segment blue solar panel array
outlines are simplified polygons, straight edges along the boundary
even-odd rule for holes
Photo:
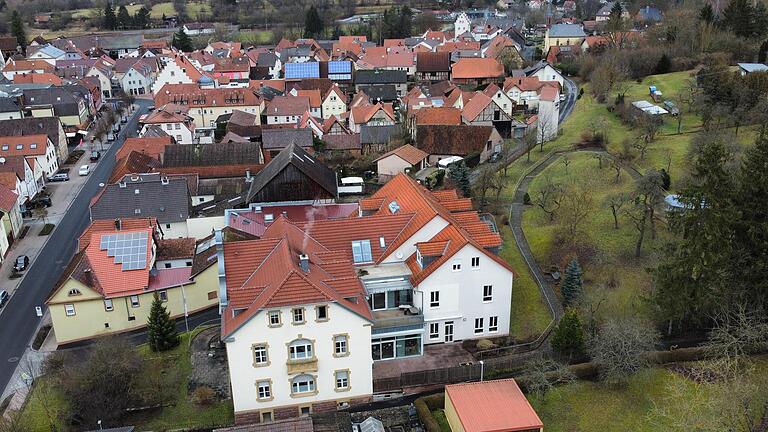
[[[315,62],[309,62],[305,63],[285,63],[285,79],[293,79],[316,78],[320,77],[319,63]]]
[[[328,74],[347,74],[351,73],[352,68],[351,67],[351,61],[328,61]]]
[[[131,270],[144,269],[147,265],[147,261],[146,257],[148,245],[148,232],[134,232],[132,233],[125,233],[102,235],[100,243],[100,249],[107,251],[108,256],[113,257],[115,264],[122,264],[122,270]]]

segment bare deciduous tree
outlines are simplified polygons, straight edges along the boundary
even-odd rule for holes
[[[557,212],[561,205],[564,189],[563,185],[554,182],[551,176],[546,176],[544,185],[537,193],[537,198],[534,203],[545,212],[549,217],[549,222],[553,221]]]
[[[563,385],[573,382],[576,378],[574,374],[564,365],[553,360],[545,358],[539,355],[532,360],[526,363],[523,379],[521,380],[524,384],[527,391],[541,397],[554,387],[558,385]]]
[[[614,221],[614,229],[619,229],[618,218],[619,214],[622,208],[629,200],[629,196],[624,193],[617,193],[609,196],[606,200],[606,205],[611,211]]]
[[[569,243],[573,243],[583,231],[583,224],[594,208],[593,191],[591,186],[585,182],[582,182],[567,188],[562,196],[560,210],[558,218]]]
[[[659,340],[659,334],[651,324],[636,318],[626,318],[621,320],[609,320],[601,326],[596,336],[590,339],[588,346],[588,351],[598,369],[601,380],[614,384],[624,384],[628,377],[647,366],[648,362],[645,353],[654,350]]]

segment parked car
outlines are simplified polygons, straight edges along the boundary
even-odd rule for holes
[[[47,181],[50,182],[56,182],[69,181],[69,176],[68,172],[60,172],[48,177]]]
[[[99,151],[92,151],[90,155],[90,159],[91,161],[95,161],[99,160],[101,155]]]
[[[79,170],[78,172],[80,176],[85,176],[89,175],[90,171],[90,166],[88,165],[83,165],[79,168]]]
[[[9,295],[6,290],[0,290],[0,308],[2,308],[8,301],[10,296]]]
[[[123,125],[124,124],[128,122],[128,118],[127,116],[123,116],[120,121]]]
[[[24,271],[28,266],[29,264],[29,257],[25,255],[20,255],[15,260],[13,269],[18,272]]]
[[[51,197],[47,195],[38,195],[37,197],[30,201],[27,207],[33,209],[33,208],[52,207],[52,202]]]
[[[566,100],[566,95],[564,94],[560,94],[559,98],[560,102],[562,102]]]

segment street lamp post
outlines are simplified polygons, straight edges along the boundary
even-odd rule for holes
[[[484,362],[485,361],[481,360],[479,362],[481,368],[480,371],[480,381],[483,382],[484,378]]]

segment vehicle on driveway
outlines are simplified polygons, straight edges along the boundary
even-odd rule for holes
[[[29,257],[25,255],[20,255],[15,260],[13,269],[18,272],[25,271],[29,264]]]
[[[85,176],[89,175],[90,171],[90,166],[88,165],[82,165],[79,169],[78,174],[79,172],[79,176]]]
[[[64,171],[59,171],[59,172],[53,175],[48,177],[47,180],[49,182],[57,182],[68,181],[70,180],[68,172]]]
[[[101,155],[99,151],[92,151],[90,155],[90,160],[92,161],[98,161]]]
[[[4,290],[0,290],[0,308],[1,308],[8,302],[9,298],[9,294]]]

